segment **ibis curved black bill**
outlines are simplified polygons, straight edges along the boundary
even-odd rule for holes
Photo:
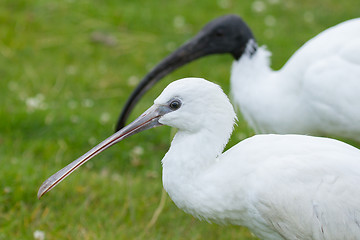
[[[170,73],[184,65],[192,61],[211,54],[221,54],[228,53],[232,55],[235,59],[239,59],[243,53],[249,40],[254,38],[250,29],[240,17],[235,15],[225,15],[227,16],[220,17],[208,23],[196,36],[176,50],[164,59],[147,74],[132,93],[126,103],[119,117],[116,127],[116,132],[123,127],[132,110],[143,95],[157,82]]]
[[[158,121],[160,117],[170,111],[166,106],[158,105],[154,105],[151,107],[140,116],[131,123],[117,132],[112,135],[83,155],[50,177],[40,186],[37,197],[39,198],[49,191],[82,165],[95,156],[105,150],[111,146],[128,137],[139,132],[162,125]]]

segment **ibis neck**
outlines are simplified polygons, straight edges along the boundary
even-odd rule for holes
[[[258,48],[258,46],[255,39],[254,38],[250,38],[247,43],[242,45],[243,46],[240,55],[232,54],[235,60],[238,61],[242,58],[244,57],[248,57],[250,58],[254,56],[257,52]]]
[[[247,86],[257,84],[262,81],[266,80],[274,71],[270,67],[270,59],[271,53],[264,47],[256,47],[255,43],[249,42],[243,55],[239,59],[234,61],[232,66],[231,73],[231,86],[234,91],[238,91],[238,88],[242,88]]]
[[[243,116],[247,122],[256,133],[288,133],[311,134],[313,130],[308,125],[312,116],[308,111],[307,106],[303,104],[301,96],[301,81],[298,80],[300,76],[284,70],[274,71],[270,68],[270,52],[263,47],[259,47],[252,56],[244,54],[239,60],[233,63],[231,75],[231,87],[232,95]]]

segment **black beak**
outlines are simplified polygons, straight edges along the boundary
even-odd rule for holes
[[[129,115],[136,104],[143,95],[156,83],[164,77],[182,66],[190,62],[203,56],[207,55],[204,46],[204,42],[201,41],[199,36],[197,36],[179,48],[164,59],[147,74],[131,94],[126,103],[118,120],[116,127],[116,132],[124,126]]]
[[[239,59],[243,52],[249,39],[254,39],[251,31],[245,23],[240,17],[233,15],[227,15],[216,19],[207,24],[196,36],[165,58],[144,77],[140,83],[132,93],[126,103],[118,120],[116,127],[116,132],[124,126],[129,115],[136,104],[142,96],[145,93],[157,82],[165,76],[182,66],[192,61],[207,55],[215,54],[230,53],[235,59]]]

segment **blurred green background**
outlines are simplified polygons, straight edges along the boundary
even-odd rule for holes
[[[200,221],[182,212],[166,197],[162,210],[156,222],[150,223],[162,195],[161,170],[160,161],[169,147],[171,129],[167,127],[153,129],[134,136],[111,148],[83,167],[39,201],[36,197],[37,189],[46,178],[85,152],[112,133],[116,119],[131,90],[152,67],[178,46],[193,36],[210,20],[221,15],[232,13],[242,16],[252,29],[259,43],[267,45],[273,54],[272,66],[278,70],[302,44],[321,31],[340,22],[360,15],[359,0],[324,0],[320,1],[272,0],[242,1],[226,0],[210,1],[206,0],[158,1],[135,0],[131,1],[117,0],[71,0],[57,1],[35,0],[0,0],[0,225],[0,239],[256,239],[247,229],[236,226],[219,226]],[[173,73],[162,81],[143,98],[133,114],[132,119],[152,104],[153,100],[170,81],[187,76],[203,77],[221,85],[225,91],[229,93],[229,77],[232,58],[227,55],[208,57],[195,62]],[[241,119],[228,147],[253,134]]]

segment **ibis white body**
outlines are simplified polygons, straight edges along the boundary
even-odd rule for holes
[[[231,75],[231,92],[244,117],[251,127],[258,133],[293,133],[332,136],[356,140],[360,143],[360,19],[350,20],[328,29],[309,41],[291,57],[281,70],[273,71],[270,67],[270,53],[262,46],[252,55],[246,52],[239,60],[233,63]]]
[[[188,78],[172,82],[153,103],[155,104],[134,121],[46,180],[40,188],[38,194],[39,198],[54,187],[72,172],[94,156],[116,143],[131,135],[155,126],[168,125],[178,129],[169,149],[162,161],[163,169],[163,186],[178,207],[198,218],[222,224],[232,224],[246,226],[260,238],[268,240],[323,240],[360,239],[360,151],[352,146],[332,139],[299,135],[258,135],[242,141],[222,154],[222,152],[230,137],[236,117],[234,110],[227,97],[218,85],[199,78]]]

